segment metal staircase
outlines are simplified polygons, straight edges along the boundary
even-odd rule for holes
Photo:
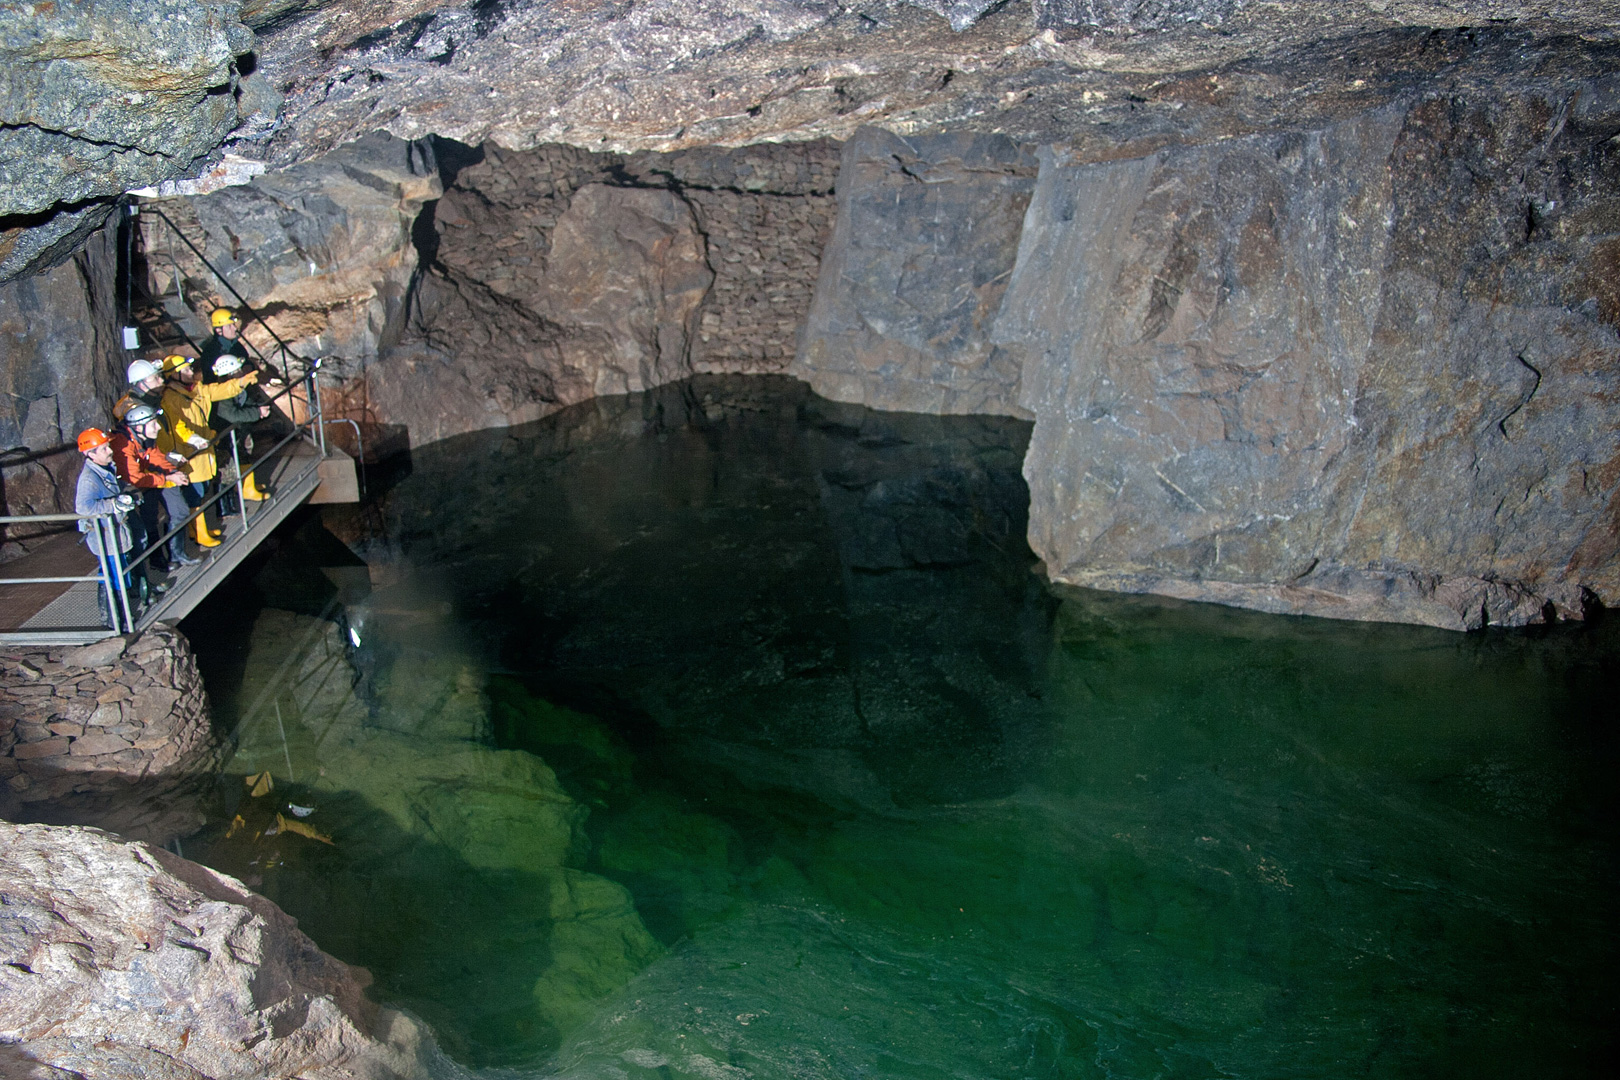
[[[354,502],[360,497],[353,459],[326,442],[326,425],[353,421],[324,417],[320,388],[320,359],[298,356],[273,330],[162,211],[147,207],[145,218],[161,221],[208,268],[237,302],[242,323],[258,322],[277,345],[268,358],[244,342],[263,367],[281,374],[286,384],[271,400],[293,428],[250,464],[240,461],[237,426],[228,424],[206,447],[219,457],[222,472],[235,478],[142,551],[132,553],[127,566],[119,555],[95,556],[80,541],[79,524],[110,538],[116,514],[47,514],[0,516],[0,527],[21,525],[33,537],[57,528],[58,532],[32,544],[27,554],[0,565],[0,644],[84,644],[120,634],[137,635],[159,622],[173,623],[188,614],[242,562],[270,532],[304,502]],[[235,488],[237,510],[225,515],[225,539],[198,564],[177,568],[164,592],[148,597],[128,583],[146,576],[146,564],[209,507],[218,505]],[[166,322],[193,347],[212,333],[179,293],[178,274],[176,293],[159,298]],[[246,501],[241,488],[249,475],[272,494],[263,501]],[[98,592],[110,597],[111,612],[104,614]],[[73,446],[64,446],[51,453],[75,453]]]

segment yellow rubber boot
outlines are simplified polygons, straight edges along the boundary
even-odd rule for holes
[[[255,473],[249,473],[244,479],[241,490],[242,499],[249,501],[262,501],[268,498],[267,494],[258,488]]]
[[[210,534],[203,515],[198,515],[193,522],[193,532],[195,541],[200,548],[209,548],[219,546],[220,541]]]

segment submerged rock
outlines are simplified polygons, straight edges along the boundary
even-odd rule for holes
[[[586,815],[539,756],[493,747],[483,677],[436,594],[409,586],[381,590],[349,613],[366,674],[357,686],[351,641],[336,623],[270,608],[260,614],[254,628],[235,735],[240,748],[225,772],[274,776],[258,796],[239,786],[241,826],[213,829],[187,841],[187,852],[244,876],[290,910],[323,946],[374,971],[379,998],[407,1006],[431,1025],[444,1048],[466,1064],[497,1064],[550,1050],[600,997],[623,986],[659,950],[622,885],[573,868],[588,845],[582,829]],[[313,811],[306,822],[332,841],[331,846],[266,826],[289,799]]]
[[[285,913],[238,881],[146,844],[125,842],[96,829],[0,824],[0,1072],[7,1076],[143,1077],[152,1080],[281,1077],[384,1080],[426,1077],[436,1052],[426,1031],[408,1016],[370,1003],[362,992],[370,976],[323,953]]]

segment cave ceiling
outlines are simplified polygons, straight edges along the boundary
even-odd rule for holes
[[[0,5],[0,69],[7,89],[0,124],[0,281],[61,260],[123,191],[196,174],[228,153],[281,168],[379,128],[408,139],[430,134],[521,149],[552,142],[617,152],[846,136],[863,124],[904,134],[952,129],[994,131],[1028,143],[1060,143],[1080,158],[1132,157],[1174,142],[1206,141],[1326,120],[1408,94],[1484,87],[1508,94],[1523,79],[1588,79],[1618,71],[1620,0],[1009,0],[913,0],[837,3],[816,0],[277,0],[61,0],[56,5]]]

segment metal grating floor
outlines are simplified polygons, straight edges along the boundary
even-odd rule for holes
[[[20,629],[30,631],[65,629],[106,629],[106,624],[100,611],[97,594],[97,584],[80,582],[71,584],[67,590],[24,623]]]

